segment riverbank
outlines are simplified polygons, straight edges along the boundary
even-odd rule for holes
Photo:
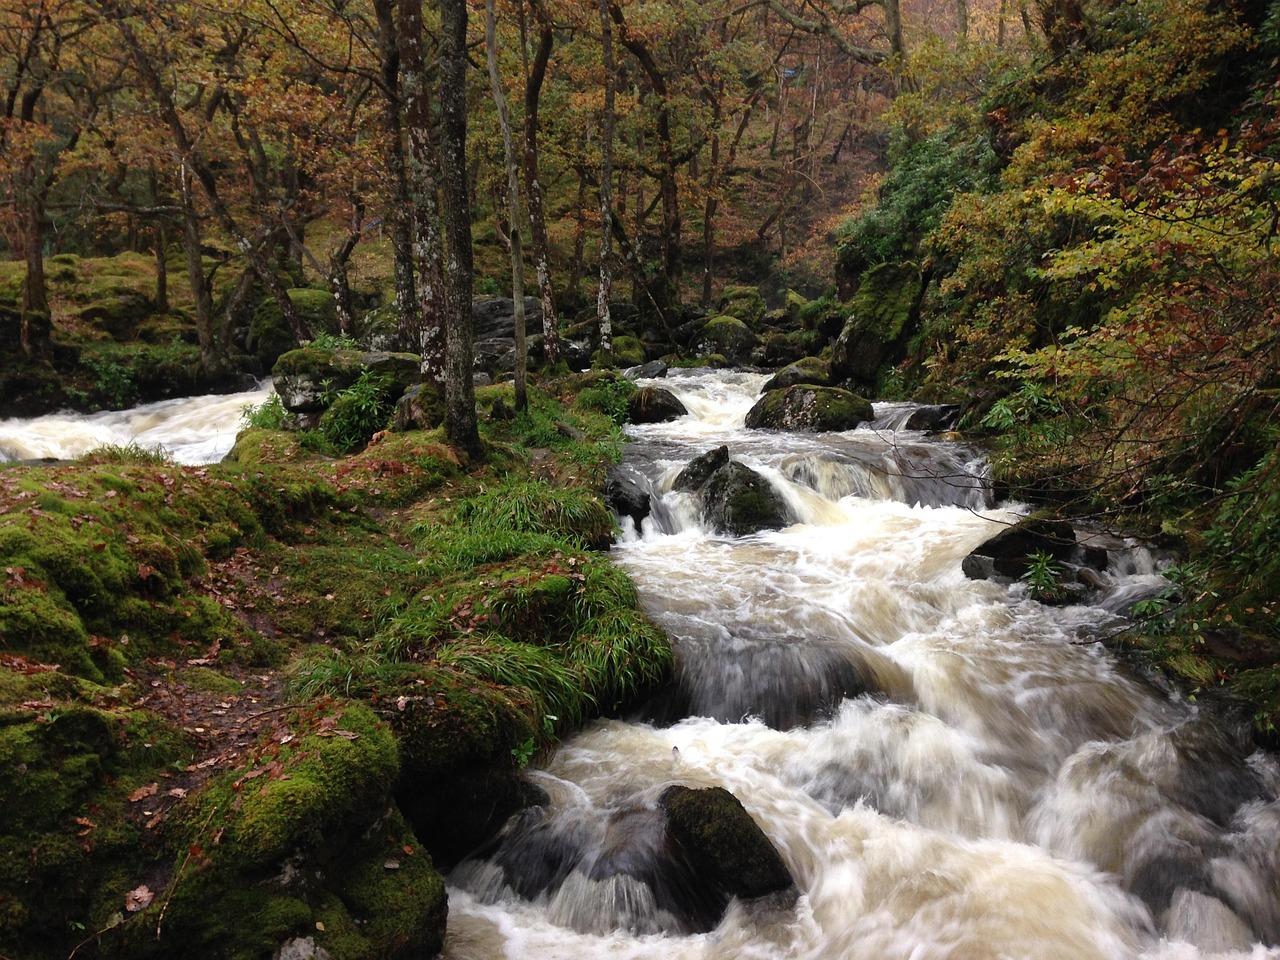
[[[629,702],[662,678],[670,659],[665,637],[639,615],[629,582],[597,550],[611,539],[612,517],[600,498],[606,461],[617,450],[616,425],[600,408],[621,388],[610,378],[540,386],[530,416],[508,420],[509,386],[480,391],[488,461],[461,464],[432,432],[388,435],[353,457],[333,460],[305,451],[290,433],[249,430],[224,464],[183,468],[131,449],[99,454],[77,464],[0,469],[4,660],[0,705],[0,753],[15,771],[0,799],[17,813],[0,833],[0,941],[7,955],[168,956],[174,943],[200,955],[261,956],[296,938],[309,938],[337,957],[428,955],[438,948],[445,914],[438,872],[524,803],[519,770],[562,731]]]

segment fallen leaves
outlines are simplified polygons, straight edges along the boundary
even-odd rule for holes
[[[125,909],[132,914],[138,912],[149,906],[154,900],[154,894],[147,885],[143,884],[126,893],[125,901]]]
[[[155,795],[158,790],[158,783],[154,782],[134,790],[129,796],[129,802],[136,803],[142,800]]]

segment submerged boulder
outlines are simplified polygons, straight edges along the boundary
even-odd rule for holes
[[[783,389],[767,391],[748,412],[745,423],[747,427],[818,432],[842,431],[856,428],[861,423],[875,419],[871,402],[846,390],[809,384],[797,384]]]
[[[673,420],[688,413],[687,408],[671,391],[663,387],[645,386],[638,389],[629,397],[627,406],[629,422],[637,424],[659,423]]]
[[[1046,554],[1057,562],[1068,561],[1075,551],[1077,542],[1074,529],[1069,521],[1048,517],[1027,517],[1003,530],[973,550],[963,561],[962,568],[969,579],[990,579],[996,576],[1019,579],[1030,569],[1036,556]]]
[[[788,510],[781,496],[764,477],[739,462],[730,460],[727,446],[721,446],[697,458],[684,468],[675,480],[674,489],[692,492],[708,522],[717,532],[735,536],[744,536],[767,529],[779,529],[788,522]]]
[[[733,897],[748,899],[795,891],[794,881],[780,855],[756,822],[733,794],[721,787],[699,789],[676,784],[663,792],[658,804],[666,814],[668,835],[687,857],[700,881]]]

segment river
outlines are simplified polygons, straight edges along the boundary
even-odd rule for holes
[[[1161,583],[1154,558],[1138,544],[1108,541],[1110,562],[1088,604],[1053,609],[1028,598],[1024,585],[968,580],[960,569],[965,554],[1023,513],[1017,505],[991,503],[982,462],[971,450],[900,428],[903,407],[878,404],[876,424],[840,435],[807,435],[745,430],[743,420],[765,379],[757,374],[697,371],[654,382],[672,389],[692,412],[672,423],[632,428],[623,467],[653,489],[654,513],[638,531],[629,525],[612,552],[636,581],[646,610],[672,637],[679,662],[674,686],[630,721],[601,721],[565,742],[546,765],[528,775],[551,799],[524,815],[489,859],[464,862],[451,877],[447,960],[1093,960],[1280,959],[1280,769],[1235,730],[1137,677],[1095,641],[1125,624],[1117,612]],[[642,877],[661,874],[661,823],[653,814],[659,794],[673,783],[730,789],[770,837],[796,881],[799,898],[738,903],[711,929],[692,929]],[[124,412],[0,422],[0,459],[73,458],[102,443],[162,446],[183,463],[217,461],[233,443],[242,407],[267,398],[265,385],[250,393],[169,401]],[[783,492],[794,521],[786,529],[733,539],[708,532],[687,494],[670,491],[675,473],[694,456],[721,444]]]
[[[274,390],[268,378],[252,390],[235,393],[171,399],[119,411],[106,411],[89,414],[62,412],[29,419],[0,419],[0,461],[68,460],[77,459],[96,447],[136,445],[143,448],[164,451],[180,464],[196,464],[220,461],[233,446],[244,407],[262,404]]]
[[[990,504],[980,459],[961,447],[895,428],[899,409],[878,404],[876,425],[837,435],[781,434],[742,427],[763,376],[700,371],[661,380],[692,412],[672,423],[632,428],[624,466],[654,488],[654,515],[618,541],[613,554],[637,582],[646,611],[672,635],[678,658],[676,687],[629,722],[601,721],[563,744],[546,766],[529,774],[551,803],[526,815],[490,859],[465,862],[451,876],[448,960],[812,958],[816,960],[1090,960],[1280,957],[1280,770],[1239,735],[1137,677],[1095,641],[1124,623],[1114,611],[1159,581],[1153,558],[1138,545],[1116,543],[1091,603],[1054,609],[1028,598],[1024,585],[968,580],[960,569],[964,555],[1022,514],[1018,506]],[[737,796],[779,850],[799,889],[798,901],[735,903],[713,930],[693,931],[641,877],[660,876],[661,828],[652,815],[659,795],[672,784],[725,787]],[[783,530],[734,539],[707,532],[687,494],[670,491],[675,473],[694,456],[721,444],[783,492],[795,522]]]

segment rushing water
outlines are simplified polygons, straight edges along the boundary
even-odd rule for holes
[[[451,879],[448,960],[762,958],[901,960],[1280,958],[1280,770],[1190,703],[1162,695],[1112,659],[1095,639],[1123,624],[1116,612],[1158,580],[1149,554],[1117,542],[1089,604],[1053,609],[1030,600],[1022,586],[968,580],[960,570],[964,555],[1018,516],[1016,507],[990,504],[979,461],[963,448],[894,428],[901,411],[880,407],[879,427],[817,437],[745,430],[742,422],[764,379],[756,375],[698,372],[663,380],[692,412],[674,423],[634,428],[625,467],[654,490],[653,514],[615,546],[615,557],[637,581],[647,611],[672,636],[679,660],[674,685],[634,722],[602,721],[564,744],[546,768],[530,774],[551,801],[524,814],[495,852],[459,866]],[[735,904],[710,931],[683,916],[665,881],[657,797],[672,783],[728,788],[772,839],[796,881],[800,898]],[[795,522],[783,530],[733,540],[707,531],[688,495],[670,490],[675,473],[694,456],[722,443],[783,493]]]
[[[53,459],[58,460],[77,459],[94,448],[109,445],[124,446],[132,443],[147,449],[164,449],[177,463],[196,464],[220,461],[233,446],[244,407],[263,403],[273,391],[271,380],[265,380],[252,390],[238,393],[172,399],[124,410],[84,414],[64,412],[28,419],[0,419],[0,461]]]

